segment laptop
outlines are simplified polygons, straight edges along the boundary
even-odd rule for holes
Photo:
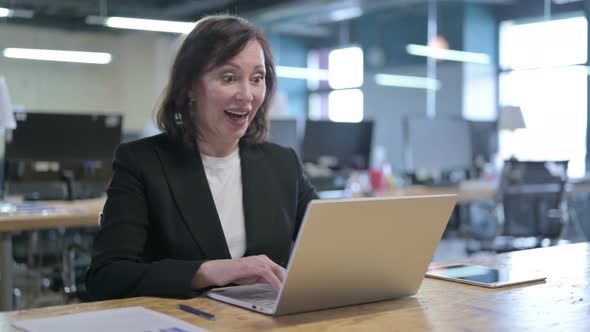
[[[433,196],[393,197],[328,200],[314,200],[309,204],[291,254],[282,288],[277,292],[268,285],[262,284],[229,287],[208,291],[207,297],[269,315],[281,315],[393,299],[414,295],[418,291],[456,202],[456,195],[434,195]]]

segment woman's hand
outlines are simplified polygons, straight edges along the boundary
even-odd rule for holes
[[[277,292],[281,287],[286,274],[286,270],[271,260],[265,255],[259,255],[257,256],[250,256],[237,259],[227,259],[206,261],[202,264],[193,279],[191,285],[193,289],[200,289],[211,286],[223,286],[231,283],[242,284],[250,284],[265,283],[270,284]]]

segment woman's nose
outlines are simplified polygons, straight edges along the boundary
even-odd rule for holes
[[[236,98],[240,101],[246,102],[250,102],[252,101],[254,97],[253,96],[252,89],[249,84],[250,83],[243,83],[245,84],[240,84],[240,86],[236,94]]]

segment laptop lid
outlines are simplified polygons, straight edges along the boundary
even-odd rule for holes
[[[414,295],[418,290],[456,202],[456,195],[437,195],[431,196],[371,198],[331,200],[314,200],[309,205],[287,268],[287,275],[277,300],[274,314],[279,315],[390,299]],[[224,291],[224,296],[214,295],[210,297],[246,307],[251,307],[227,299],[231,292]],[[264,310],[257,310],[267,313],[274,313]]]

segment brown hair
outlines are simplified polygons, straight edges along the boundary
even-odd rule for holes
[[[270,46],[262,31],[251,23],[242,18],[230,15],[216,15],[206,17],[198,21],[195,27],[186,37],[176,55],[164,96],[157,110],[157,124],[159,129],[176,139],[181,140],[190,145],[195,145],[198,134],[197,129],[189,114],[189,105],[190,101],[188,93],[193,82],[207,71],[218,66],[222,65],[240,53],[243,48],[251,41],[256,40],[260,45],[264,53],[266,72],[265,78],[266,94],[264,99],[241,141],[247,143],[262,143],[266,138],[269,131],[268,108],[274,92],[276,77]]]

